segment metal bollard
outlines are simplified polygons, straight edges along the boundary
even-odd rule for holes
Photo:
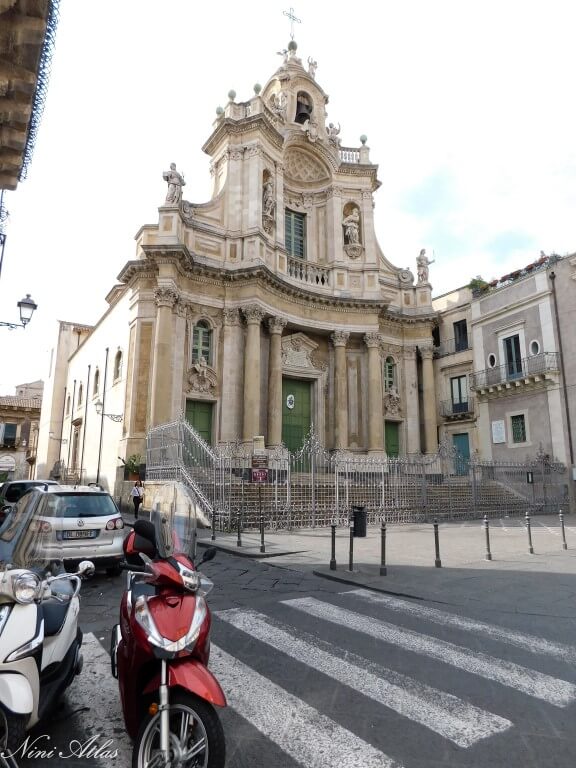
[[[351,573],[353,570],[353,557],[354,535],[354,526],[352,521],[350,527],[350,532],[349,555],[349,567],[348,569]]]
[[[442,567],[440,556],[439,541],[439,537],[438,524],[437,519],[434,519],[434,523],[433,525],[434,529],[435,549],[435,567],[439,568]]]
[[[260,551],[261,553],[265,553],[264,532],[264,516],[260,514],[260,536],[261,540],[260,547]]]
[[[489,525],[489,523],[487,515],[484,515],[484,525],[486,541],[486,549],[485,560],[492,560],[492,555],[490,549]]]
[[[216,540],[215,519],[215,510],[212,511],[211,524],[211,539],[212,541]]]
[[[565,532],[564,519],[562,511],[560,509],[559,513],[559,517],[561,526],[562,535],[563,547],[564,550],[567,550],[567,544]]]
[[[381,527],[381,554],[380,575],[382,576],[387,574],[386,561],[386,522],[382,520]]]
[[[337,569],[335,549],[336,543],[336,525],[332,523],[331,528],[331,557],[329,566],[330,570],[335,570]]]
[[[242,545],[241,534],[241,511],[239,508],[237,511],[237,547],[241,547]]]
[[[528,534],[529,548],[529,552],[530,554],[534,554],[533,544],[532,543],[530,515],[527,512],[525,517],[526,523],[526,525]]]

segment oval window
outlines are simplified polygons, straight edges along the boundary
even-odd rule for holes
[[[490,368],[494,368],[496,364],[496,359],[495,355],[491,353],[488,357],[488,363]]]
[[[532,356],[537,356],[540,352],[540,346],[538,341],[535,340],[531,342],[530,347],[530,352]]]

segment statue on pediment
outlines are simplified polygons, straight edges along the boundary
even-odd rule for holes
[[[182,197],[182,189],[185,184],[184,176],[176,170],[176,163],[170,163],[170,170],[163,173],[163,179],[167,182],[168,186],[165,202],[165,205],[173,206],[177,206],[180,204]]]

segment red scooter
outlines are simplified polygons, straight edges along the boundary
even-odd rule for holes
[[[211,616],[205,597],[213,586],[211,581],[198,572],[197,568],[216,554],[215,548],[207,549],[202,560],[195,566],[191,555],[195,533],[195,520],[182,515],[153,511],[151,521],[137,520],[123,544],[127,563],[122,567],[128,571],[127,586],[121,601],[120,623],[113,628],[111,647],[112,674],[118,679],[126,730],[134,742],[132,768],[223,768],[225,763],[225,740],[219,717],[214,707],[226,707],[225,696],[218,682],[208,669]]]

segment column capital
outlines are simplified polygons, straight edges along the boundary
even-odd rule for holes
[[[248,324],[260,324],[266,313],[259,305],[255,304],[252,304],[241,307],[242,312]]]
[[[271,334],[281,334],[287,323],[287,319],[277,316],[269,318],[268,323],[269,330]]]
[[[223,317],[225,325],[231,326],[235,326],[239,325],[240,321],[240,317],[238,308],[224,308],[223,311]]]
[[[350,334],[349,332],[341,331],[334,331],[331,335],[332,344],[336,347],[341,346],[345,347],[348,341]]]
[[[176,304],[179,298],[179,294],[175,287],[167,286],[158,286],[154,292],[154,296],[157,307],[166,307],[173,308]]]
[[[382,341],[382,334],[375,332],[370,332],[365,334],[363,338],[364,342],[368,348],[379,348]]]
[[[420,350],[421,355],[423,360],[433,360],[434,350],[432,346],[426,347],[421,347]]]
[[[402,354],[403,358],[407,361],[414,361],[416,354],[416,347],[412,346],[405,346],[402,350]]]

